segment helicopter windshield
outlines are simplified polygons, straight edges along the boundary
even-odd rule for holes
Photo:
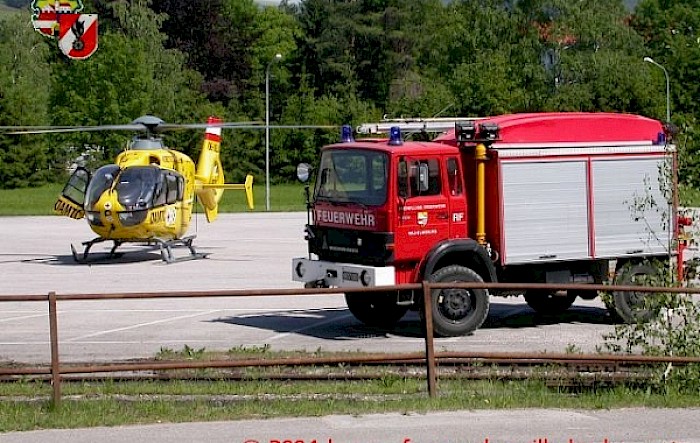
[[[120,170],[118,166],[114,164],[110,164],[101,167],[96,171],[86,190],[86,194],[85,209],[89,211],[93,210],[94,206],[98,201],[103,193],[111,187]]]
[[[152,166],[136,166],[124,169],[120,175],[116,184],[115,189],[117,193],[119,202],[128,210],[132,210],[149,209],[166,203],[166,192],[164,192],[164,183],[160,168]]]

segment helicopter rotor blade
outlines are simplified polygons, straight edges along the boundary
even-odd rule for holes
[[[11,135],[38,134],[63,133],[112,131],[136,131],[154,134],[172,131],[194,129],[204,129],[214,127],[219,127],[225,129],[240,129],[244,130],[257,129],[333,129],[339,127],[335,125],[265,125],[259,121],[220,122],[177,124],[167,123],[157,117],[150,115],[144,115],[127,124],[84,126],[0,126],[0,134]]]
[[[74,126],[61,126],[39,125],[27,125],[25,126],[19,125],[15,126],[0,126],[0,131],[12,131],[29,130],[52,129],[60,129],[71,128]]]
[[[91,132],[106,131],[146,131],[146,128],[142,125],[127,124],[125,125],[111,125],[89,126],[75,126],[71,127],[61,126],[44,127],[27,129],[13,130],[3,133],[9,135],[39,134],[60,133]]]
[[[340,127],[339,125],[270,125],[269,128],[274,129],[336,129]]]
[[[249,121],[247,122],[220,122],[202,123],[180,124],[176,124],[164,123],[158,126],[153,129],[154,132],[161,132],[182,130],[195,129],[204,129],[214,127],[233,129],[252,129],[264,127],[260,122],[254,121]]]

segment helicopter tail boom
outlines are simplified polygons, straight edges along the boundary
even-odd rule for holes
[[[223,121],[216,117],[209,117],[208,124],[213,124],[206,128],[203,146],[198,161],[195,175],[196,181],[196,193],[204,209],[207,221],[212,222],[218,217],[218,204],[225,189],[245,189],[249,208],[253,210],[252,187],[252,176],[246,179],[246,183],[242,185],[238,184],[226,184],[220,156],[221,135],[222,127],[217,125]]]

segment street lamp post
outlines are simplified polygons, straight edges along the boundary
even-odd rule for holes
[[[663,66],[647,56],[642,60],[645,62],[650,63],[661,69],[664,73],[666,82],[666,123],[671,124],[670,113],[670,79],[667,71]],[[672,196],[668,204],[669,218],[675,223],[676,217],[670,215],[674,213],[673,208],[677,207],[678,203],[677,186],[677,170],[675,166],[671,166],[671,171],[673,184],[672,189]],[[669,228],[668,237],[668,250],[669,252],[673,250],[674,240],[674,230]],[[674,276],[672,260],[669,260],[668,267],[669,275]]]
[[[666,122],[670,124],[670,82],[668,73],[666,69],[660,64],[655,61],[650,57],[644,57],[644,61],[652,64],[663,70],[665,76],[666,84]]]
[[[265,76],[265,104],[266,108],[265,115],[265,162],[266,190],[265,194],[266,204],[266,211],[270,211],[270,175],[269,166],[270,162],[269,153],[269,109],[269,81],[270,69],[273,63],[281,59],[282,55],[278,52],[269,62],[266,67]]]

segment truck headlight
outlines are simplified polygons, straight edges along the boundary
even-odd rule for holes
[[[298,277],[302,278],[304,275],[306,271],[305,269],[302,261],[299,261],[296,266],[295,271]]]
[[[360,274],[360,280],[363,285],[364,286],[368,286],[372,283],[372,279],[370,274],[367,270],[363,270]]]

